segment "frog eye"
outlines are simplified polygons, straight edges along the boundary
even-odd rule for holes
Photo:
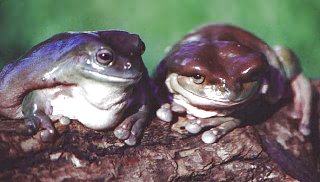
[[[197,75],[192,76],[193,82],[197,84],[202,84],[204,82],[205,78],[205,77],[199,74],[195,74]]]
[[[100,49],[96,54],[96,58],[97,62],[104,65],[108,65],[108,66],[112,65],[113,61],[113,54],[111,50],[105,49]]]

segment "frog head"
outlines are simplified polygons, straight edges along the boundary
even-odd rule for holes
[[[174,93],[182,96],[193,106],[204,109],[219,108],[225,108],[235,106],[244,103],[253,97],[258,94],[263,84],[265,75],[267,71],[267,64],[266,57],[261,53],[237,42],[233,41],[221,41],[217,40],[209,42],[194,42],[186,44],[180,43],[178,47],[174,47],[167,57],[164,58],[167,64],[167,78],[166,83],[169,90]]]

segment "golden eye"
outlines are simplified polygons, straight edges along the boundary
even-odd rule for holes
[[[113,54],[111,50],[105,49],[100,49],[96,54],[96,59],[98,63],[105,65],[109,65],[113,63]]]
[[[204,82],[205,78],[205,77],[199,74],[195,74],[197,75],[192,76],[193,82],[197,84],[202,84]]]

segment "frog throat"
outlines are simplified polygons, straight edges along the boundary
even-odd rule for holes
[[[227,110],[222,109],[208,110],[204,110],[194,106],[190,104],[186,98],[179,94],[174,94],[173,101],[174,102],[179,105],[180,105],[185,108],[186,108],[187,114],[194,116],[198,118],[208,118],[216,116],[223,117],[221,116],[225,116],[233,112],[235,110],[231,109]]]
[[[210,106],[220,108],[227,108],[233,106],[238,105],[242,103],[247,101],[247,100],[252,97],[250,96],[242,100],[234,102],[230,101],[222,101],[220,100],[203,97],[202,97],[191,92],[182,87],[179,83],[177,79],[178,79],[178,74],[174,73],[172,73],[167,77],[166,82],[166,84],[169,91],[170,92],[174,94],[177,93],[181,95],[185,98],[186,98],[190,105],[197,105]]]
[[[139,78],[124,78],[108,75],[104,75],[97,72],[92,71],[88,70],[85,70],[86,73],[91,75],[95,77],[101,79],[99,80],[104,80],[108,82],[116,82],[123,83],[127,82],[130,83],[134,83],[140,80],[140,76]]]

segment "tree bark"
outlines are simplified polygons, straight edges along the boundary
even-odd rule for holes
[[[115,138],[111,132],[98,132],[85,128],[74,120],[68,127],[55,122],[59,136],[54,143],[42,143],[38,134],[32,137],[25,134],[24,122],[17,120],[0,119],[0,180],[29,181],[60,181],[64,180],[125,181],[230,181],[319,181],[319,130],[318,117],[319,109],[318,94],[320,90],[320,82],[314,81],[314,87],[317,91],[314,98],[314,110],[312,120],[312,127],[313,131],[311,136],[305,137],[297,130],[299,121],[288,117],[291,107],[291,102],[287,100],[282,101],[276,106],[260,108],[259,116],[249,124],[234,130],[214,144],[205,144],[201,142],[200,136],[195,136],[180,134],[171,130],[170,124],[154,119],[146,129],[141,141],[136,147],[128,147]]]

